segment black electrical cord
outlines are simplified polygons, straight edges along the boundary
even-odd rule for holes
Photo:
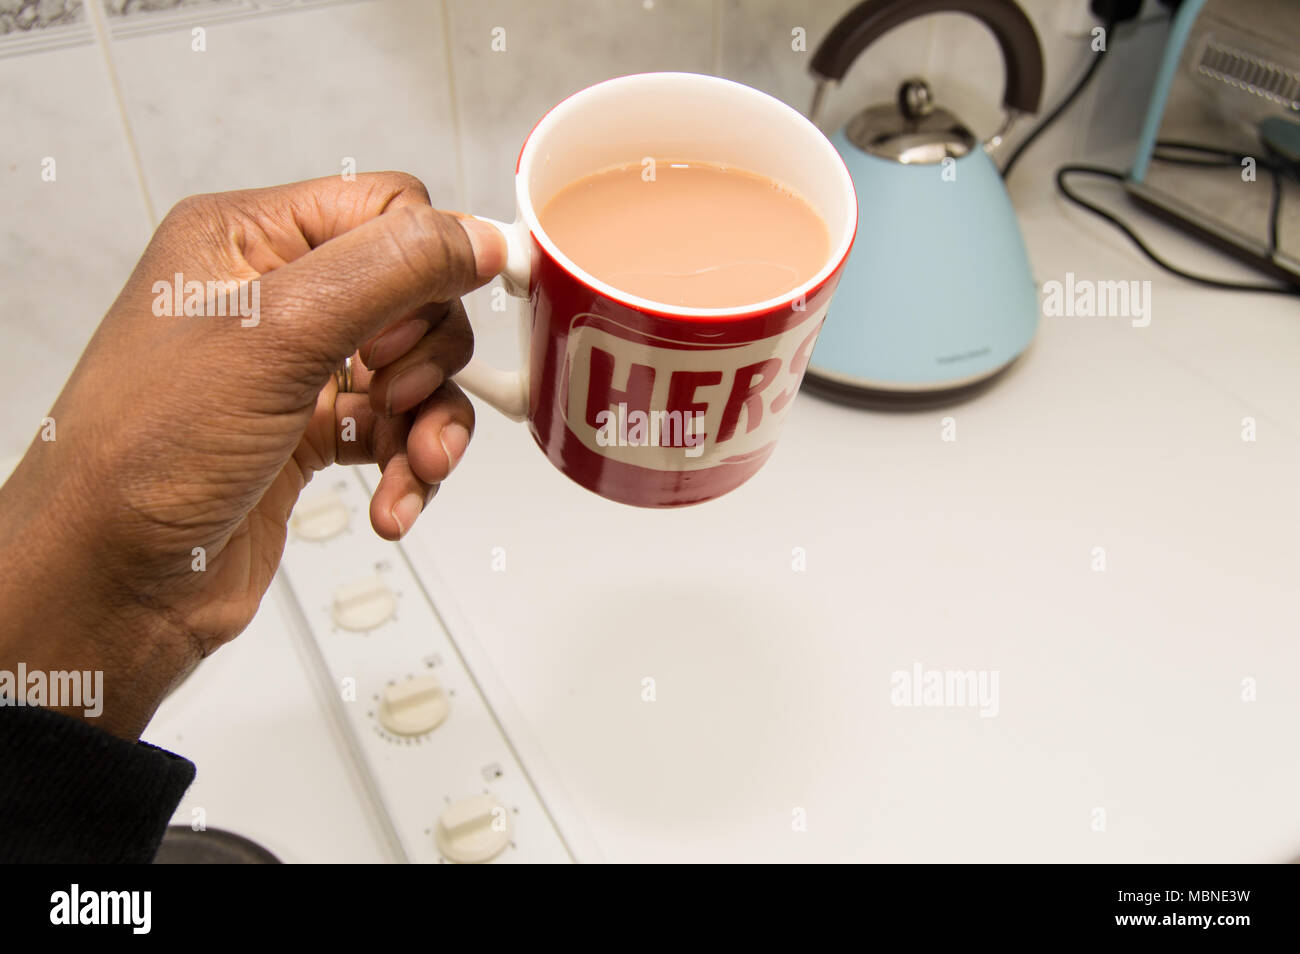
[[[1164,260],[1151,249],[1132,228],[1114,214],[1074,193],[1065,182],[1069,174],[1093,175],[1121,182],[1127,178],[1124,173],[1096,166],[1076,164],[1059,167],[1055,177],[1057,190],[1071,202],[1109,222],[1126,235],[1143,254],[1162,269],[1191,282],[1216,289],[1292,295],[1300,295],[1300,285],[1265,285],[1225,281],[1188,272]],[[1005,180],[1027,149],[1068,109],[1095,77],[1106,51],[1104,47],[1096,51],[1087,69],[1071,90],[1014,150],[1002,168],[1001,175]],[[1233,151],[1184,142],[1162,141],[1157,143],[1153,158],[1166,162],[1205,166],[1224,166],[1241,163],[1244,157]],[[1283,176],[1288,172],[1297,175],[1297,167],[1257,159],[1257,164],[1270,172],[1272,191],[1269,219],[1268,256],[1274,256],[1278,246],[1278,232],[1283,193]],[[1103,35],[1108,41],[1118,21],[1113,7],[1107,10]],[[1170,150],[1195,153],[1211,158],[1200,159],[1171,155]]]
[[[1267,253],[1270,259],[1275,258],[1278,247],[1278,234],[1283,194],[1282,176],[1278,171],[1272,171],[1272,191],[1269,218],[1269,239]]]
[[[1010,155],[1001,171],[1003,179],[1007,178],[1023,154],[1033,142],[1063,114],[1089,84],[1097,72],[1105,54],[1105,47],[1095,52],[1087,70],[1073,88],[1052,111],[1038,124]],[[1111,19],[1106,22],[1103,35],[1108,41],[1117,21]]]
[[[1152,157],[1158,160],[1175,164],[1215,167],[1240,167],[1248,157],[1240,152],[1183,141],[1161,140],[1156,142]],[[1255,158],[1256,165],[1268,171],[1271,177],[1271,196],[1268,226],[1269,234],[1267,253],[1270,258],[1274,256],[1278,247],[1278,234],[1283,195],[1283,175],[1297,173],[1294,164],[1272,161],[1272,157],[1263,160]],[[1200,160],[1170,154],[1169,150],[1192,153],[1214,157]]]
[[[1161,268],[1179,277],[1204,286],[1224,290],[1293,295],[1300,295],[1300,285],[1262,285],[1224,281],[1188,272],[1166,261],[1154,252],[1129,225],[1107,210],[1090,202],[1071,190],[1066,184],[1066,177],[1071,174],[1092,175],[1123,183],[1127,178],[1124,173],[1101,167],[1085,165],[1064,165],[1057,170],[1055,180],[1057,189],[1070,201],[1109,222],[1125,234],[1144,255]],[[1276,219],[1280,205],[1279,201],[1275,202],[1270,217],[1274,222],[1273,231],[1276,235]],[[1274,174],[1275,196],[1280,195],[1280,176]],[[1201,151],[1212,151],[1205,147],[1194,147]]]

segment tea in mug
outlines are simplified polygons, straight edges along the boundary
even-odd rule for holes
[[[618,290],[664,305],[703,308],[731,307],[757,303],[786,294],[813,277],[830,257],[830,238],[826,224],[805,199],[771,179],[740,168],[686,160],[628,164],[596,172],[567,185],[543,207],[539,223],[558,248],[581,269]]]

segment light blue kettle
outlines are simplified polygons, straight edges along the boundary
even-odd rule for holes
[[[1019,115],[1038,111],[1044,65],[1036,31],[1014,0],[866,0],[849,11],[824,38],[810,65],[818,84],[810,116],[815,123],[828,86],[842,79],[852,63],[874,40],[910,19],[935,13],[958,12],[975,16],[995,34],[1005,62],[1004,123],[996,135],[984,145],[951,113],[935,105],[923,79],[903,82],[896,102],[868,107],[830,137],[852,174],[859,206],[858,233],[804,380],[812,393],[867,406],[932,407],[964,399],[991,383],[1025,351],[1037,331],[1038,295],[1015,214],[1000,175],[989,154]]]

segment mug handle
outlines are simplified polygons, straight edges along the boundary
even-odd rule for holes
[[[522,309],[519,328],[523,366],[517,372],[498,369],[475,357],[453,378],[464,389],[492,406],[512,420],[523,421],[527,418],[529,398],[528,363],[531,319],[526,309]],[[520,218],[509,224],[481,216],[472,217],[497,227],[504,235],[507,245],[507,259],[502,274],[507,292],[517,298],[527,299],[529,294],[531,263],[531,241],[527,224]]]

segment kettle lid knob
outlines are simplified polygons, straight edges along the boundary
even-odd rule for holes
[[[905,118],[912,120],[919,120],[932,113],[936,105],[929,84],[922,78],[912,78],[903,82],[898,91],[898,100],[899,110]]]
[[[904,82],[899,88],[895,102],[876,105],[863,110],[851,119],[843,131],[849,142],[865,152],[906,165],[937,164],[948,158],[960,158],[976,148],[977,138],[953,113],[935,104],[929,85],[923,79],[913,78]]]

